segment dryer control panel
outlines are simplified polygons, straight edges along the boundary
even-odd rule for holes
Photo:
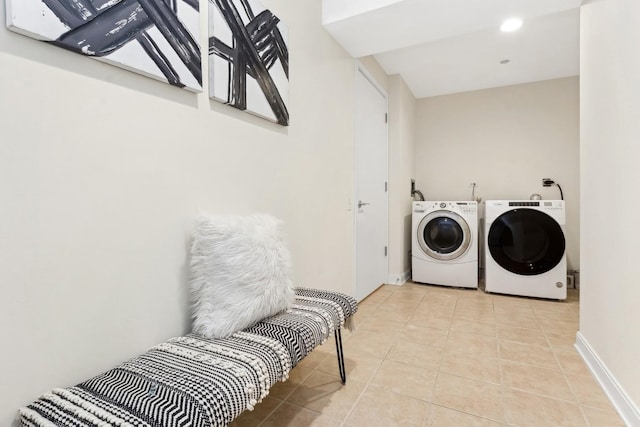
[[[516,201],[512,202],[509,202],[509,206],[540,206],[541,202],[537,201]]]

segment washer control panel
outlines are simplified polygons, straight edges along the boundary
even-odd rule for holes
[[[477,202],[473,201],[471,202],[456,202],[455,204],[460,208],[462,212],[469,213],[476,213],[477,211]]]
[[[432,210],[437,209],[449,210],[456,211],[461,211],[465,213],[477,213],[477,202],[473,201],[459,201],[453,202],[437,201],[421,202],[413,202],[413,212],[418,213],[424,212],[428,209]]]

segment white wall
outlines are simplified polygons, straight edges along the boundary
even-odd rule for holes
[[[284,128],[209,100],[205,93],[196,95],[1,29],[0,34],[0,130],[0,284],[0,316],[2,347],[0,369],[0,425],[9,426],[18,408],[55,386],[69,386],[105,370],[170,337],[185,333],[189,327],[186,285],[188,235],[198,211],[228,214],[269,212],[283,219],[293,255],[296,284],[353,293],[353,217],[348,205],[353,189],[353,100],[354,62],[321,27],[321,1],[263,0],[263,4],[273,10],[289,27],[291,62],[290,102],[291,126]]]
[[[640,253],[637,227],[640,209],[640,199],[637,195],[640,178],[638,163],[640,156],[640,56],[639,50],[640,32],[636,17],[640,16],[640,3],[636,0],[588,1],[581,9],[581,201],[581,263],[582,267],[581,280],[580,333],[600,361],[612,376],[635,408],[635,419],[627,419],[628,425],[640,425],[640,341],[638,337],[640,290],[638,264]]]
[[[569,268],[579,269],[579,257],[579,81],[576,77],[546,81],[422,99],[418,101],[417,118],[416,167],[416,186],[423,191],[426,200],[471,200],[472,190],[469,184],[473,182],[478,184],[474,195],[484,200],[507,199],[529,199],[531,194],[538,193],[545,199],[560,199],[557,187],[545,188],[541,186],[541,178],[551,178],[562,186],[566,203],[566,216],[567,257]]]
[[[410,277],[411,263],[410,251],[411,247],[411,218],[412,212],[411,179],[414,178],[415,170],[414,156],[415,152],[416,108],[416,100],[400,75],[394,75],[389,77],[389,197],[389,284],[401,284]]]

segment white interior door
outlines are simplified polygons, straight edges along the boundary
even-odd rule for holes
[[[359,65],[356,74],[355,129],[355,196],[354,205],[355,217],[356,271],[356,299],[361,300],[387,281],[388,269],[388,195],[387,191],[388,163],[387,96]]]

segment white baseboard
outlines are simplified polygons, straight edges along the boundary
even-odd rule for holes
[[[575,347],[595,377],[627,426],[640,426],[640,411],[598,356],[580,332],[577,331]]]
[[[412,271],[408,270],[401,274],[393,274],[389,275],[388,279],[387,284],[392,285],[402,285],[408,281],[411,276],[411,272]]]

